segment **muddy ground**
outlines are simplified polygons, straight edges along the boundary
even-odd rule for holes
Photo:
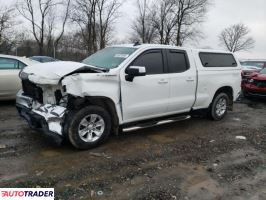
[[[235,105],[235,111],[230,113],[222,122],[214,122],[204,118],[194,118],[190,120],[134,132],[128,133],[118,136],[111,136],[107,143],[96,149],[88,151],[77,151],[69,145],[56,146],[51,141],[35,131],[30,130],[24,120],[19,118],[14,107],[14,102],[5,102],[0,104],[0,187],[54,187],[56,194],[56,199],[171,199],[194,199],[198,200],[217,199],[233,199],[237,200],[244,199],[266,199],[266,105],[265,100],[257,101],[243,100]],[[247,140],[238,140],[235,136],[245,136]]]

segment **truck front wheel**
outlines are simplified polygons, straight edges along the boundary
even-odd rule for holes
[[[88,106],[76,112],[71,113],[69,117],[67,122],[68,126],[67,131],[69,140],[73,146],[79,149],[83,149],[84,150],[93,148],[98,146],[104,142],[108,137],[110,133],[111,129],[111,118],[108,112],[104,108],[97,106]]]
[[[228,111],[229,102],[229,98],[227,94],[225,93],[221,93],[217,95],[216,94],[215,98],[214,98],[209,110],[209,115],[213,120],[218,121],[223,119],[226,115]]]

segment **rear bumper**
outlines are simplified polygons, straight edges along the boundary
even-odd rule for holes
[[[62,107],[58,106],[48,105],[36,105],[37,103],[32,99],[30,97],[24,96],[22,91],[18,91],[20,92],[17,95],[16,102],[16,106],[20,116],[26,120],[31,128],[38,131],[43,133],[48,136],[53,138],[56,143],[61,143],[63,139],[63,123],[66,109]]]

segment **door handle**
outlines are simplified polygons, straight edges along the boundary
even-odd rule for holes
[[[185,80],[188,82],[194,82],[194,79],[190,77],[187,79]]]
[[[168,81],[163,79],[158,82],[160,84],[168,84]]]

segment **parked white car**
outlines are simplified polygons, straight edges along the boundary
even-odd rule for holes
[[[83,149],[92,148],[104,142],[111,132],[117,133],[120,128],[128,130],[137,129],[190,118],[190,114],[195,111],[206,111],[213,120],[222,120],[227,113],[228,109],[232,109],[233,103],[240,94],[241,72],[240,64],[232,53],[219,51],[195,50],[171,46],[155,45],[121,45],[106,48],[87,58],[82,63],[68,62],[59,62],[37,65],[25,68],[21,74],[24,89],[17,94],[17,107],[20,115],[26,119],[32,128],[44,131],[58,139],[67,138],[76,148]]]
[[[0,55],[0,100],[11,100],[16,98],[17,91],[18,92],[21,88],[21,81],[19,77],[19,73],[21,69],[22,69],[26,66],[32,65],[38,63],[38,62],[25,58],[21,57],[5,55]]]

